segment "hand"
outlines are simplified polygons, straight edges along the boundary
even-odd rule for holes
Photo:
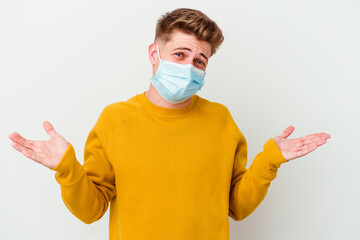
[[[286,128],[282,134],[274,138],[273,138],[278,146],[282,154],[287,161],[303,156],[313,151],[318,147],[326,143],[328,138],[331,136],[325,133],[320,133],[308,135],[300,138],[292,139],[285,139],[290,135],[291,135],[294,130],[294,126],[290,126]]]
[[[38,141],[28,140],[24,138],[18,133],[14,132],[8,136],[12,141],[11,146],[13,147],[27,157],[49,168],[53,168],[57,166],[61,160],[69,145],[69,143],[59,134],[55,131],[52,125],[48,121],[44,121],[43,124],[45,130],[51,137],[51,139],[47,141]]]

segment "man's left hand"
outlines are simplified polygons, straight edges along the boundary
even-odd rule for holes
[[[274,139],[282,154],[287,161],[303,156],[313,151],[318,147],[326,143],[328,138],[330,138],[330,134],[322,133],[311,134],[300,138],[292,139],[287,139],[287,137],[291,135],[294,130],[294,126],[288,126],[281,135],[273,138]]]

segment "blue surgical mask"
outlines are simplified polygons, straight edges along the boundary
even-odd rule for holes
[[[167,101],[174,104],[183,102],[194,94],[201,89],[204,84],[205,71],[199,69],[195,67],[191,64],[181,64],[173,62],[160,59],[160,55],[158,46],[157,44],[157,48],[159,59],[159,65],[156,73],[151,79],[152,83],[160,95]]]

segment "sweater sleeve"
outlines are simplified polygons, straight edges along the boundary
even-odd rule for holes
[[[240,138],[238,142],[236,150],[230,189],[229,202],[229,216],[235,220],[238,221],[242,220],[251,214],[263,200],[267,194],[271,181],[276,178],[277,171],[281,164],[288,161],[283,156],[281,152],[273,138],[271,138],[264,144],[263,148],[264,150],[255,157],[249,169],[246,169],[247,157],[247,143],[245,137],[240,133]]]
[[[84,156],[84,164],[82,165],[77,161],[74,149],[71,143],[69,145],[59,164],[55,167],[49,169],[56,171],[55,176],[56,181],[60,184],[62,200],[70,212],[86,224],[92,223],[98,220],[104,215],[107,210],[109,202],[116,195],[115,182],[115,176],[113,168],[108,159],[100,138],[101,133],[104,131],[104,121],[105,115],[103,111],[95,125],[91,130],[85,143]]]

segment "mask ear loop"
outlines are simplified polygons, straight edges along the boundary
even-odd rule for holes
[[[158,43],[157,46],[157,51],[159,59],[159,62],[161,60],[159,50]]]

